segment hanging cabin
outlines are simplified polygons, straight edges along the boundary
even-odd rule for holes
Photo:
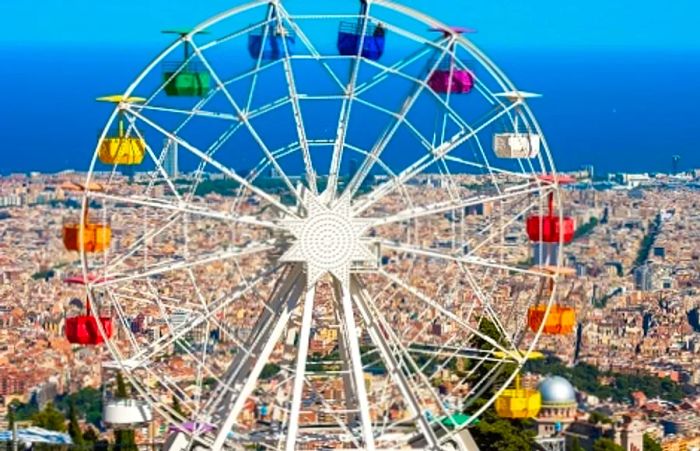
[[[376,24],[369,22],[365,22],[361,20],[356,23],[352,22],[341,22],[339,29],[337,40],[337,48],[340,55],[345,56],[357,56],[359,53],[361,57],[374,61],[378,61],[383,55],[386,41],[386,29],[380,24]],[[361,53],[360,46],[362,47]]]
[[[125,119],[123,111],[119,111],[117,118],[117,126],[115,131],[109,132],[100,144],[98,154],[99,161],[108,165],[133,166],[142,164],[146,150],[146,145],[144,140],[137,136],[131,136],[126,129]],[[125,98],[121,96],[109,96],[96,99],[102,102],[120,103],[125,101],[131,103],[142,102],[146,99],[135,97]]]
[[[184,52],[182,61],[167,62],[163,64],[163,80],[165,84],[164,89],[166,95],[174,97],[204,97],[211,91],[211,76],[201,63],[195,61],[191,61],[192,57],[191,43],[184,38],[192,32],[189,30],[171,30],[162,33],[178,34],[183,42]],[[203,30],[196,33],[205,33]]]

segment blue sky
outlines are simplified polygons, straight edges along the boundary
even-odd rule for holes
[[[700,2],[696,0],[672,0],[668,2],[644,0],[451,0],[397,0],[407,5],[423,10],[440,19],[451,22],[457,13],[461,24],[478,28],[480,32],[477,41],[481,44],[504,48],[559,49],[563,48],[600,50],[604,48],[613,49],[679,51],[700,50],[700,34],[695,31],[697,19],[700,15]],[[158,0],[0,0],[0,17],[4,18],[0,45],[117,45],[142,46],[163,45],[165,39],[153,31],[165,28],[190,26],[218,12],[239,4],[243,0],[208,0],[202,1]],[[293,3],[312,0],[288,0],[291,9]],[[335,0],[313,0],[326,2]]]

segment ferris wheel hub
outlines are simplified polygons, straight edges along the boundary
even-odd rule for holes
[[[325,274],[330,273],[344,286],[348,286],[349,277],[353,263],[373,262],[377,257],[371,252],[364,236],[366,231],[371,227],[372,219],[354,217],[349,201],[341,199],[330,207],[312,192],[304,191],[304,211],[300,218],[286,217],[279,222],[293,238],[291,247],[280,258],[280,262],[299,262],[305,264],[308,286],[312,286]]]

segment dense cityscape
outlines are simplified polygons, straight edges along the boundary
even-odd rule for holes
[[[578,327],[573,335],[543,336],[537,346],[546,359],[528,363],[523,373],[523,386],[534,387],[543,381],[560,386],[552,394],[543,393],[542,409],[527,428],[542,443],[558,438],[588,449],[607,440],[628,450],[641,448],[643,440],[658,442],[664,450],[688,450],[700,447],[700,296],[697,289],[700,255],[694,245],[700,233],[697,193],[698,174],[656,175],[617,174],[604,180],[594,179],[586,172],[572,174],[578,181],[564,191],[565,204],[578,225],[573,242],[564,249],[565,263],[576,275],[557,290],[558,302],[575,307]],[[81,196],[69,187],[84,180],[84,174],[68,172],[57,174],[8,175],[0,178],[0,323],[0,395],[3,401],[0,416],[6,420],[14,408],[25,422],[51,402],[66,409],[68,392],[81,394],[81,409],[100,400],[106,384],[114,384],[113,376],[104,374],[105,349],[72,346],[64,337],[63,328],[71,309],[82,308],[83,288],[62,283],[78,268],[77,254],[64,250],[60,234],[62,219],[77,211]],[[131,331],[155,341],[164,326],[157,311],[147,310],[131,317]],[[309,342],[313,355],[326,356],[334,351],[338,333],[332,328],[317,327]],[[146,443],[163,441],[167,426],[156,417],[149,426],[137,430],[137,442]],[[108,439],[99,408],[81,418],[83,430],[90,422],[92,430]],[[225,204],[227,197],[212,191],[197,200],[205,204]],[[244,308],[235,314],[238,328],[253,327]],[[439,185],[441,176],[425,176],[417,182],[423,187]],[[468,215],[487,215],[494,205],[483,205],[469,210]],[[320,388],[331,403],[343,397],[327,386]],[[573,386],[570,399],[557,399],[562,384]],[[188,365],[173,373],[183,378],[195,377]],[[262,413],[252,404],[246,408],[251,422]],[[122,206],[119,217],[135,215]],[[449,381],[453,376],[447,368],[441,378]],[[400,326],[408,320],[393,316]],[[168,364],[177,369],[177,356]],[[315,423],[324,420],[317,417],[306,420]],[[547,380],[559,375],[566,380]],[[513,278],[513,291],[519,282]]]
[[[0,40],[7,57],[5,119],[0,121],[5,164],[0,170],[0,449],[44,451],[415,450],[444,451],[700,451],[700,169],[692,138],[696,112],[689,87],[699,67],[691,1],[629,7],[605,0],[566,4],[549,0],[530,3],[396,0],[231,0],[185,3],[170,0],[76,1],[0,4],[7,30]]]

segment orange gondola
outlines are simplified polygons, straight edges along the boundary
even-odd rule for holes
[[[574,308],[560,303],[554,303],[549,309],[548,315],[547,313],[547,304],[538,304],[528,309],[528,325],[531,331],[537,333],[542,326],[542,333],[549,335],[567,335],[572,333],[576,325],[576,312]],[[554,285],[554,280],[550,278],[543,283],[543,289],[539,295],[542,300],[551,296]],[[566,268],[560,268],[544,267],[544,271],[554,274],[555,273],[564,276],[573,275],[573,270]]]
[[[110,245],[112,232],[109,221],[96,219],[89,215],[89,207],[86,207],[83,216],[75,216],[64,218],[63,223],[62,232],[63,242],[66,249],[72,251],[92,253],[97,252],[102,252],[108,249]],[[76,190],[86,190],[85,186],[79,185],[74,185]],[[100,185],[88,188],[94,190],[101,190]]]

